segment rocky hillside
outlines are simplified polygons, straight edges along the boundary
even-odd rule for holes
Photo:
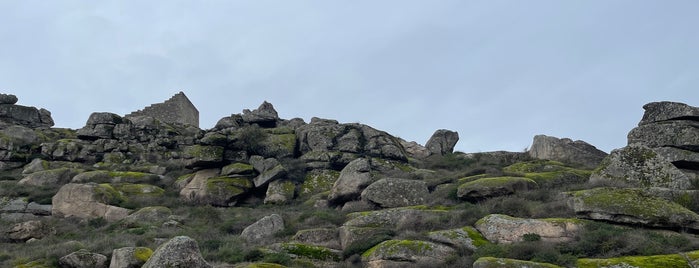
[[[0,267],[464,267],[697,267],[699,258],[699,108],[679,103],[661,102],[647,104],[639,126],[630,131],[627,146],[607,154],[584,142],[538,135],[527,152],[453,153],[458,133],[439,129],[425,145],[406,141],[366,125],[341,123],[330,119],[280,119],[271,103],[220,119],[213,129],[204,130],[186,124],[169,124],[147,116],[122,116],[111,113],[92,113],[80,130],[53,128],[52,116],[47,110],[16,105],[16,96],[1,94],[0,103]]]

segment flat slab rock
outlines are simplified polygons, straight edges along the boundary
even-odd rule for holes
[[[500,214],[491,214],[479,220],[475,225],[476,228],[485,238],[494,243],[501,243],[506,244],[523,241],[526,234],[535,234],[539,236],[542,241],[555,242],[563,242],[572,241],[575,237],[582,229],[584,223],[576,219],[530,219],[518,218]]]

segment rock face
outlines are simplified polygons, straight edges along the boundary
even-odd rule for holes
[[[696,184],[699,180],[699,119],[698,114],[699,108],[680,103],[668,102],[655,102],[644,105],[645,113],[639,125],[628,133],[628,146],[614,151],[601,163],[600,167],[591,177],[591,181],[622,181],[637,187],[661,187],[673,189],[694,189]]]
[[[465,227],[447,230],[441,230],[429,232],[427,236],[433,241],[449,245],[462,248],[467,248],[471,250],[475,250],[481,246],[487,244],[487,240],[474,228],[470,226]]]
[[[384,208],[391,208],[417,205],[426,203],[429,192],[424,181],[402,179],[396,178],[385,178],[377,181],[368,186],[361,194],[362,200],[373,202]]]
[[[62,257],[60,258],[58,263],[60,267],[73,268],[107,268],[107,257],[103,255],[89,252],[83,249]]]
[[[241,236],[243,238],[250,243],[257,243],[261,242],[265,239],[272,236],[276,233],[284,229],[284,223],[283,219],[280,215],[276,214],[272,214],[272,215],[264,217],[251,225],[247,227],[242,231]]]
[[[257,124],[274,127],[279,119],[278,114],[271,103],[264,101],[258,108],[252,111],[247,109],[243,110],[242,119],[244,122],[252,124]]]
[[[472,201],[477,201],[498,196],[509,195],[519,191],[524,191],[538,188],[538,184],[534,181],[530,179],[521,177],[496,177],[494,178],[484,178],[462,184],[457,189],[457,196],[462,199]]]
[[[38,109],[34,107],[30,107],[18,105],[14,105],[17,101],[17,96],[6,94],[0,94],[0,128],[13,125],[19,125],[32,128],[47,128],[53,126],[54,122],[49,111],[42,109]]]
[[[692,186],[692,182],[689,176],[688,176],[655,150],[649,147],[639,144],[632,144],[623,148],[614,150],[600,165],[600,168],[593,173],[590,178],[590,182],[616,181],[625,183],[632,187],[660,187],[674,189],[690,189]]]
[[[582,229],[583,225],[581,221],[574,219],[527,219],[517,218],[499,214],[491,214],[479,220],[475,226],[485,238],[494,243],[502,243],[506,244],[523,241],[525,235],[532,234],[538,235],[542,241],[557,242],[565,242],[572,241]]]
[[[569,198],[569,204],[574,210],[579,217],[588,219],[609,221],[612,222],[662,228],[682,228],[695,230],[699,230],[699,215],[678,204],[651,195],[641,189],[597,188],[593,189],[577,191],[568,193]]]
[[[374,180],[373,176],[370,171],[371,171],[370,161],[361,157],[349,163],[341,172],[339,177],[332,187],[328,200],[335,203],[342,203],[359,197],[363,189],[370,185]]]
[[[426,241],[410,240],[389,240],[380,243],[361,256],[372,266],[371,262],[385,260],[389,261],[408,262],[405,264],[413,263],[438,265],[445,262],[448,257],[456,252],[455,250],[447,246]]]
[[[552,160],[574,165],[578,165],[585,168],[594,169],[602,160],[608,154],[583,141],[578,140],[574,141],[570,139],[566,138],[561,139],[554,137],[542,135],[535,136],[532,144],[528,152],[530,156],[536,159],[548,160]]]
[[[85,219],[102,218],[111,222],[120,220],[124,218],[129,214],[130,210],[115,206],[103,203],[114,196],[106,196],[98,184],[79,184],[69,183],[60,188],[57,194],[52,199],[52,215],[59,217],[68,217],[72,216]]]
[[[473,268],[492,268],[497,267],[520,268],[561,268],[561,266],[545,263],[536,262],[519,260],[515,259],[502,258],[486,257],[482,257],[473,262]],[[595,265],[590,267],[596,267]],[[619,267],[625,267],[624,265]]]
[[[444,155],[450,153],[452,153],[455,146],[459,139],[458,132],[448,130],[444,129],[440,129],[435,132],[427,142],[425,146],[432,154],[439,155]]]
[[[208,268],[213,267],[205,261],[202,256],[196,241],[186,236],[177,236],[158,247],[148,260],[142,267],[145,268],[173,267],[174,268]]]
[[[28,221],[26,222],[18,223],[11,227],[11,228],[7,233],[8,238],[12,240],[19,241],[23,242],[33,238],[36,239],[41,239],[49,235],[55,234],[56,230],[45,223],[41,221]]]

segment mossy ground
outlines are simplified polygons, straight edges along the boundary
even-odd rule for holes
[[[579,259],[577,262],[577,267],[581,268],[612,267],[627,267],[650,268],[662,267],[667,268],[688,268],[692,267],[684,257],[678,254],[672,254],[668,255],[642,256],[632,256],[615,258],[605,259]]]

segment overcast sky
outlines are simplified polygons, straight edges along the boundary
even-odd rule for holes
[[[534,135],[541,134],[584,140],[605,151],[625,146],[627,133],[638,123],[643,113],[642,105],[650,101],[672,100],[699,107],[699,1],[641,1],[637,0],[563,1],[448,1],[209,1],[0,1],[0,92],[18,95],[19,104],[49,109],[58,127],[81,128],[92,112],[111,112],[123,115],[164,100],[183,90],[200,111],[201,129],[212,128],[220,118],[258,107],[264,100],[270,101],[284,119],[320,117],[347,123],[360,122],[423,145],[436,129],[444,128],[458,131],[461,137],[456,149],[465,152],[502,150],[521,151],[530,145]]]

